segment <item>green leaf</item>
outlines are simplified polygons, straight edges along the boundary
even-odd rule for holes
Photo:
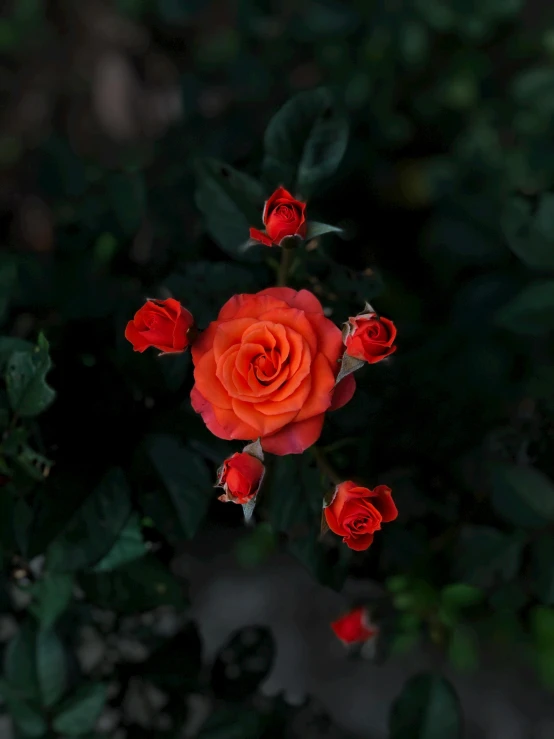
[[[461,608],[470,607],[479,603],[483,600],[484,594],[480,589],[465,583],[455,583],[445,587],[441,592],[441,603],[448,608]]]
[[[329,91],[325,87],[300,93],[288,101],[274,116],[267,127],[264,138],[265,154],[262,167],[264,180],[271,188],[282,184],[305,198],[309,197],[320,183],[333,174],[338,167],[345,152],[348,140],[348,122],[338,108]]]
[[[159,434],[150,436],[147,442],[148,453],[164,484],[178,520],[188,538],[192,538],[195,534],[207,511],[212,493],[213,483],[209,470],[203,460],[196,454],[182,445],[177,439],[165,434]]]
[[[79,581],[88,598],[100,607],[122,613],[131,613],[151,610],[163,605],[172,605],[176,607],[183,607],[186,601],[181,583],[152,554],[122,566],[113,571],[82,575]]]
[[[227,164],[214,159],[201,159],[196,164],[197,183],[195,193],[195,202],[204,217],[207,231],[220,247],[232,257],[250,261],[262,261],[264,252],[261,248],[242,251],[241,246],[249,239],[249,227],[261,227],[264,198],[264,194],[261,184],[249,175],[239,172]]]
[[[441,676],[431,673],[420,673],[407,681],[392,707],[389,720],[390,739],[458,739],[462,738],[462,716],[459,700],[451,684]]]
[[[496,313],[496,321],[499,325],[519,334],[539,335],[554,329],[554,280],[548,281],[539,281],[532,283],[523,289]]]
[[[70,603],[73,590],[73,575],[62,573],[54,573],[46,571],[40,581],[34,586],[33,591],[35,600],[32,609],[42,628],[47,629],[51,628]]]
[[[452,633],[448,646],[448,657],[453,667],[459,671],[468,672],[474,671],[479,665],[479,644],[475,632],[468,626],[457,624]]]
[[[522,550],[522,538],[518,535],[510,535],[487,526],[481,526],[467,525],[462,528],[455,555],[455,569],[457,577],[467,583],[480,588],[487,588],[496,583],[509,581],[515,577],[520,567]]]
[[[36,661],[38,680],[42,705],[49,707],[57,703],[65,691],[67,678],[66,673],[66,657],[63,644],[53,630],[42,630],[37,633],[36,640]]]
[[[312,221],[308,221],[307,228],[306,241],[316,238],[323,235],[327,233],[334,233],[341,234],[343,233],[343,229],[339,227],[330,225],[329,224]]]
[[[510,249],[529,267],[537,269],[554,269],[554,250],[551,246],[554,242],[554,194],[546,193],[541,196],[536,213],[532,216],[530,202],[521,198],[515,198],[510,201],[503,214],[501,224]]]
[[[0,339],[0,371],[4,371],[6,365],[11,355],[15,352],[21,352],[28,353],[33,351],[33,344],[25,340],[15,337],[10,337],[2,336]]]
[[[531,543],[531,584],[533,591],[541,602],[546,605],[554,606],[554,537],[549,533],[545,533]]]
[[[92,683],[79,689],[72,698],[62,705],[53,720],[53,727],[55,731],[68,736],[79,736],[92,730],[105,705],[107,694],[106,686],[101,683]]]
[[[48,475],[52,465],[52,461],[34,450],[25,443],[16,457],[16,461],[21,468],[34,480],[42,482]]]
[[[23,733],[25,737],[42,737],[47,730],[46,719],[42,716],[39,708],[33,704],[26,701],[17,695],[5,681],[0,679],[0,693],[9,711],[9,713],[17,729]]]
[[[8,396],[10,404],[14,412],[23,417],[31,417],[37,415],[46,409],[52,402],[55,396],[54,390],[47,385],[45,378],[51,367],[51,362],[48,352],[49,346],[45,337],[40,333],[37,345],[32,351],[14,351],[8,360],[5,377]]]
[[[4,659],[4,674],[10,688],[22,699],[39,700],[40,691],[36,668],[36,630],[32,621],[28,619],[24,623],[20,630],[12,639],[7,646]]]
[[[142,536],[138,513],[133,512],[131,516],[121,531],[113,546],[110,550],[93,568],[95,572],[102,572],[109,571],[128,563],[143,556],[146,552],[146,548]]]
[[[124,473],[118,468],[112,468],[73,516],[62,533],[49,548],[48,566],[52,571],[71,572],[93,566],[109,552],[131,514],[131,503],[129,490]]]
[[[532,528],[539,528],[554,520],[554,485],[548,477],[536,469],[514,465],[499,465],[492,466],[492,504],[498,515],[516,526]]]

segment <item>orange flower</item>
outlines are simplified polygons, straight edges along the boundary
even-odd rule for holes
[[[375,532],[381,528],[381,524],[389,522],[397,518],[397,510],[391,495],[391,489],[384,485],[377,486],[373,491],[367,488],[358,486],[353,481],[347,481],[338,485],[331,503],[323,509],[327,524],[332,532],[343,537],[343,542],[350,548],[357,551],[365,550],[372,544]]]
[[[199,413],[212,433],[223,439],[261,439],[263,450],[279,455],[301,453],[319,438],[323,424],[325,411],[343,406],[353,395],[355,383],[351,375],[335,386],[342,346],[341,331],[324,316],[322,306],[314,295],[306,290],[296,291],[289,288],[270,288],[255,294],[234,295],[222,308],[217,319],[199,336],[192,348],[195,383],[191,395],[192,406]]]

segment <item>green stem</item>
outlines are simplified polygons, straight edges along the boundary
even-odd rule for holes
[[[286,286],[289,270],[291,265],[292,259],[293,250],[288,248],[281,247],[281,259],[278,272],[277,279],[277,286],[280,287]]]
[[[328,461],[324,453],[321,449],[314,445],[311,449],[312,453],[321,472],[330,479],[330,481],[335,485],[342,483],[342,478]]]

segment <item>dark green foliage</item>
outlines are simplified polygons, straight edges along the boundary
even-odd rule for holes
[[[450,683],[440,676],[430,673],[417,675],[408,680],[392,708],[390,720],[390,733],[391,739],[440,739],[447,736],[453,739],[460,739],[462,735],[461,713],[458,699]]]
[[[112,709],[120,710],[137,684],[155,686],[166,700],[148,726],[124,715],[128,739],[179,739],[198,696],[208,708],[198,739],[310,739],[297,709],[258,694],[276,656],[272,635],[262,627],[240,629],[208,664],[202,624],[193,624],[187,609],[196,597],[174,562],[218,557],[255,572],[280,554],[295,560],[321,585],[341,592],[345,583],[369,580],[385,587],[371,606],[381,631],[377,660],[431,643],[455,670],[479,670],[483,650],[497,643],[515,664],[532,664],[545,687],[554,688],[554,639],[554,256],[553,31],[544,18],[530,31],[519,0],[478,3],[419,0],[399,3],[325,0],[287,4],[241,0],[232,11],[193,0],[125,0],[86,4],[23,2],[7,2],[0,29],[3,74],[0,154],[0,606],[17,630],[4,647],[0,694],[20,739],[99,739]],[[287,286],[312,290],[338,327],[367,303],[398,326],[398,351],[384,362],[357,370],[354,401],[327,416],[318,445],[332,471],[312,454],[266,457],[267,471],[250,526],[245,526],[241,507],[217,502],[216,468],[244,444],[213,437],[189,403],[195,374],[190,352],[159,357],[154,350],[134,354],[124,338],[125,326],[146,298],[174,297],[191,311],[203,331],[231,297],[276,285],[281,249],[249,244],[249,227],[262,228],[263,203],[279,184],[307,201],[307,240],[290,253]],[[334,478],[391,486],[400,517],[377,531],[371,549],[355,554],[321,526],[323,497],[333,492]],[[441,676],[428,674],[409,679],[391,711],[390,739],[456,739],[462,734],[460,708],[451,686]],[[93,634],[104,648],[94,665],[83,658]],[[138,642],[140,648],[127,659],[117,649]],[[307,721],[317,739],[327,731]],[[237,604],[217,603],[223,615]],[[168,612],[175,622],[164,632]]]

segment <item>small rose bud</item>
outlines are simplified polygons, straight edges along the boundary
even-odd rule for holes
[[[132,344],[135,351],[144,352],[148,347],[153,347],[164,353],[176,353],[183,352],[195,338],[196,330],[192,314],[187,310],[176,299],[170,298],[163,300],[157,300],[149,299],[136,313],[133,320],[129,321],[125,330],[125,338]]]
[[[344,615],[337,620],[331,623],[331,628],[340,641],[347,646],[364,643],[371,639],[375,638],[378,633],[378,627],[371,624],[368,611],[365,607],[358,607]]]
[[[350,317],[343,327],[343,339],[346,349],[345,353],[351,357],[372,364],[380,361],[395,352],[397,348],[394,344],[397,332],[394,323],[388,319],[377,315],[370,306],[366,304],[366,310],[355,317]]]
[[[285,188],[279,187],[265,203],[262,219],[266,230],[264,232],[254,228],[250,228],[250,238],[267,246],[285,246],[289,248],[295,246],[306,238],[307,225],[305,217],[306,203],[295,199]]]
[[[372,544],[375,532],[381,529],[381,524],[395,520],[398,514],[396,506],[392,498],[391,489],[384,485],[378,485],[372,490],[358,485],[351,481],[345,481],[336,487],[334,495],[328,504],[324,506],[323,513],[328,527],[335,534],[343,537],[343,542],[351,549],[357,551],[364,551]]]
[[[218,481],[216,486],[224,488],[224,494],[219,497],[219,501],[236,503],[244,505],[253,500],[259,491],[265,471],[265,466],[261,460],[246,451],[234,454],[225,460],[218,472]]]

